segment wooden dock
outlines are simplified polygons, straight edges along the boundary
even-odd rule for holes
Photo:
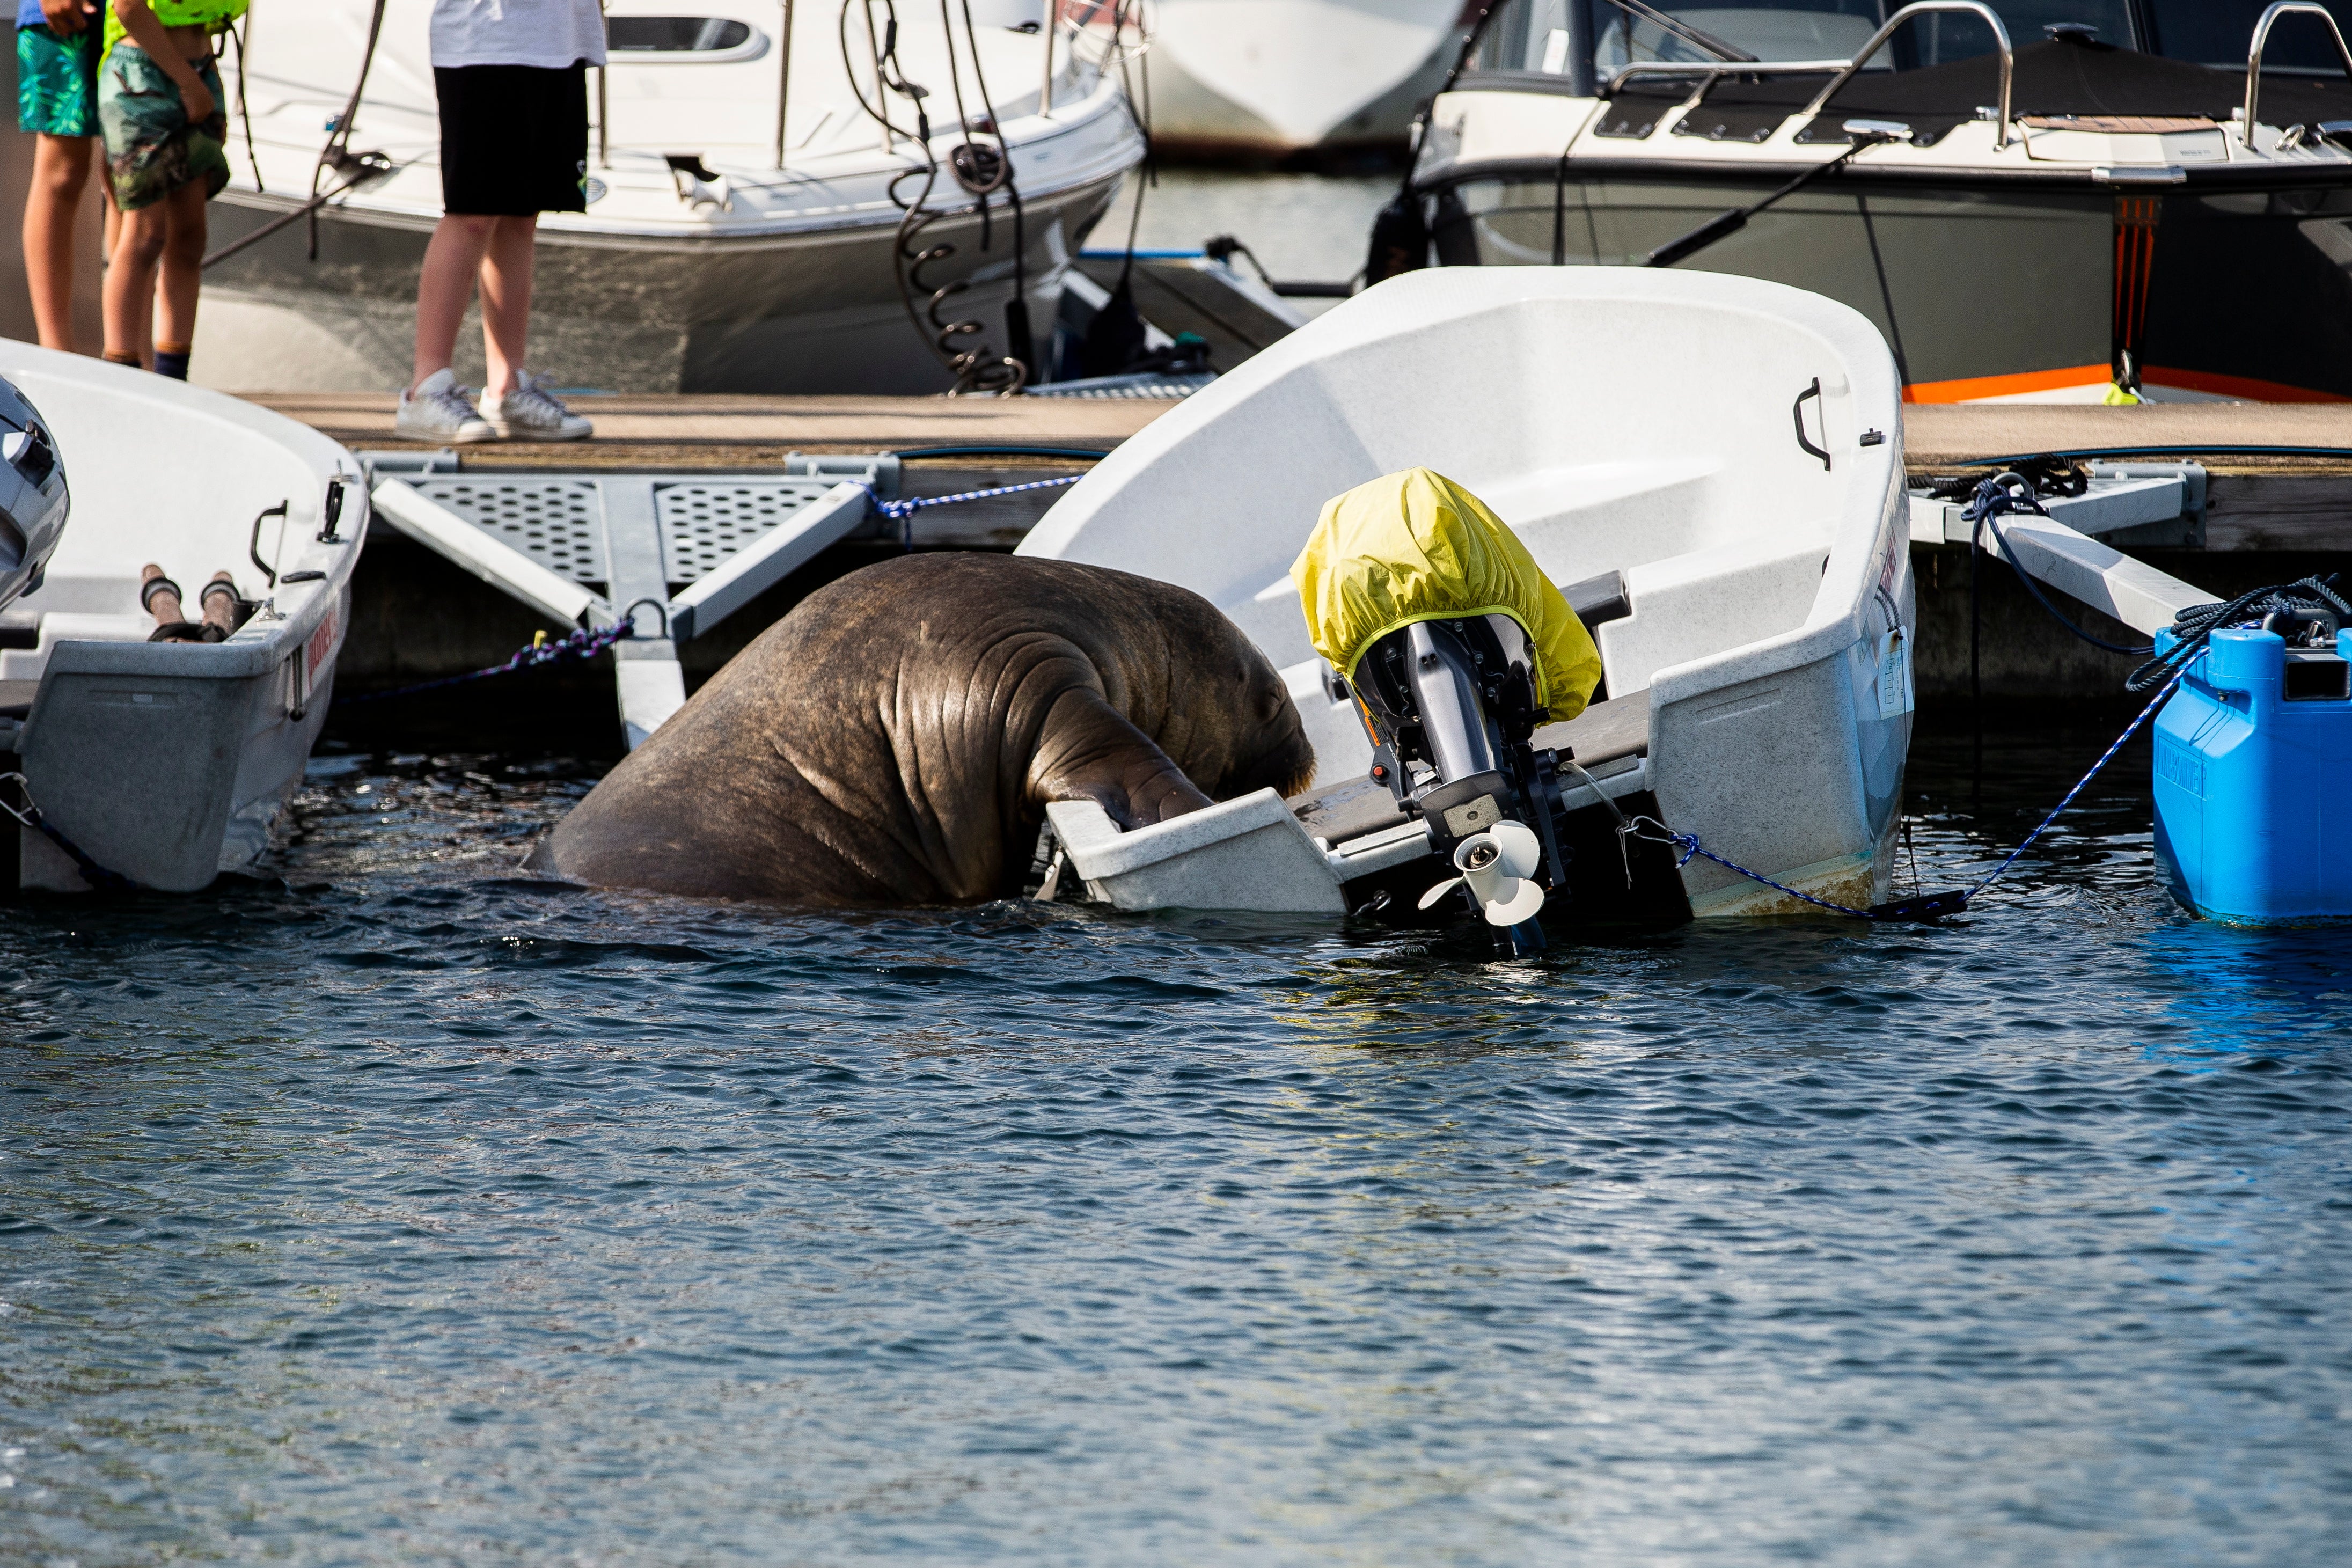
[[[1108,451],[1175,404],[1159,399],[612,395],[573,398],[571,405],[597,426],[593,440],[563,445],[488,443],[464,449],[468,465],[736,468],[774,463],[793,451],[814,454],[866,453],[941,447],[1031,445]],[[257,394],[248,399],[306,424],[354,449],[424,449],[431,445],[404,441],[394,433],[395,398],[389,394]]]
[[[2205,548],[2210,551],[2352,550],[2352,405],[2211,403],[2114,407],[2059,405],[1913,405],[1906,410],[1906,462],[1916,475],[2037,452],[2129,447],[2202,463],[2210,473]],[[578,409],[598,424],[594,440],[564,446],[495,444],[467,447],[463,456],[470,466],[734,469],[774,464],[790,453],[865,453],[945,447],[1045,446],[1105,453],[1176,405],[1164,400],[845,396],[611,395],[577,399]],[[416,447],[394,433],[394,399],[388,394],[295,394],[252,398],[355,448],[398,449]],[[1052,458],[940,459],[914,493],[939,493],[996,471],[1051,466]],[[2302,453],[2249,454],[2253,447],[2305,448]],[[992,514],[983,532],[1000,533],[1011,519]]]
[[[1906,464],[1916,477],[2040,452],[2131,449],[2137,457],[2199,461],[2210,475],[2202,546],[2134,552],[2217,597],[2316,572],[2352,572],[2352,405],[2213,404],[2120,406],[2034,405],[1913,405],[1905,409]],[[1059,458],[985,452],[919,458],[903,466],[902,494],[943,495],[1084,468],[1175,405],[1162,400],[838,396],[606,395],[576,400],[599,428],[593,441],[566,445],[484,445],[463,450],[467,467],[741,470],[778,464],[787,454],[907,452],[931,448],[1042,447],[1072,454]],[[530,615],[415,545],[377,531],[342,665],[346,689],[365,690],[448,674],[499,659],[535,629]],[[1979,572],[1985,690],[2000,698],[2095,698],[2119,690],[2121,659],[2077,642],[2051,624],[2000,567]],[[1915,545],[1921,631],[1917,676],[1922,694],[1948,696],[1967,689],[1968,555],[1962,546]],[[683,652],[690,680],[700,679],[812,588],[898,548],[878,536],[843,543],[793,574],[719,634],[698,639]],[[1046,489],[917,513],[916,543],[929,548],[1012,549],[1061,491]],[[415,448],[394,435],[394,398],[385,395],[316,394],[254,397],[356,449]],[[2135,636],[2085,611],[2083,621],[2121,641]]]
[[[1906,463],[1915,475],[2040,452],[2140,447],[2146,457],[2197,461],[2209,472],[2205,552],[2352,551],[2352,404],[2180,403],[2124,407],[2053,405],[1915,405],[1905,410]],[[2252,454],[2247,447],[2301,448]]]

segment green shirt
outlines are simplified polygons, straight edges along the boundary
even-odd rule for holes
[[[246,14],[251,0],[148,0],[150,9],[165,26],[202,26],[215,31]],[[106,9],[101,59],[129,36],[110,0],[100,0]]]

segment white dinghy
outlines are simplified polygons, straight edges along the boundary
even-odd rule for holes
[[[323,723],[350,610],[350,584],[370,515],[357,464],[343,448],[303,426],[234,398],[130,369],[0,339],[0,374],[24,392],[48,426],[71,495],[70,521],[38,588],[0,611],[0,754],[49,828],[108,873],[158,890],[193,890],[261,857]],[[215,643],[151,643],[157,620],[142,608],[142,565],[152,562],[181,585],[189,616],[208,579],[224,568],[256,608],[233,635]],[[12,823],[0,852],[0,884],[71,891],[89,887],[81,867],[48,834]],[[0,796],[13,809],[26,805],[13,784]]]
[[[1285,675],[1318,752],[1317,795],[1284,804],[1269,793],[1123,835],[1094,808],[1056,805],[1050,813],[1074,869],[1097,897],[1129,909],[1178,905],[1338,912],[1365,907],[1377,872],[1410,891],[1454,869],[1431,859],[1429,823],[1365,779],[1375,755],[1345,683],[1315,655],[1290,571],[1326,500],[1383,473],[1425,466],[1468,488],[1509,525],[1595,636],[1604,684],[1581,716],[1535,731],[1534,743],[1573,757],[1557,798],[1570,820],[1645,812],[1722,858],[1812,896],[1859,906],[1885,899],[1913,708],[1909,668],[1913,610],[1897,368],[1878,331],[1849,307],[1783,286],[1733,276],[1585,268],[1451,269],[1410,273],[1362,293],[1222,378],[1116,450],[1056,504],[1022,546],[1023,552],[1103,564],[1192,587],[1232,616]],[[1678,895],[1701,917],[1798,912],[1801,902],[1698,855],[1680,865]],[[1584,837],[1580,898],[1619,885],[1612,827]]]

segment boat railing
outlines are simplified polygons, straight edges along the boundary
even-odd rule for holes
[[[1910,19],[1930,14],[1967,14],[1978,16],[1992,30],[1998,51],[1999,84],[1996,112],[1995,150],[2007,147],[2011,116],[2013,51],[2008,32],[2000,16],[1984,0],[1916,0],[1895,13],[1857,51],[1844,68],[1802,111],[1809,118],[1819,114],[1836,92]]]
[[[1781,76],[1833,73],[1832,79],[1801,113],[1807,119],[1819,115],[1831,98],[1880,50],[1900,27],[1915,17],[1936,13],[1969,14],[1981,18],[1993,31],[1998,50],[1999,79],[1995,144],[1997,151],[2008,146],[2014,53],[2005,26],[1997,13],[1982,0],[1916,0],[1897,11],[1850,58],[1828,60],[1685,62],[1648,61],[1629,63],[1612,76],[1607,96],[1615,96],[1629,80],[1641,76],[1706,78],[1701,92],[1724,75]],[[2274,5],[2272,10],[2316,8],[2306,4]]]
[[[2347,77],[2352,77],[2352,53],[2333,15],[2325,6],[2311,0],[2275,0],[2260,16],[2251,37],[2247,66],[2245,95],[2242,110],[2243,142],[2249,150],[2253,150],[2262,62],[2270,32],[2277,20],[2289,14],[2312,15],[2325,23],[2345,65]]]

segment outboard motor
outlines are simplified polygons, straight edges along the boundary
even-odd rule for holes
[[[1374,777],[1390,788],[1403,811],[1423,817],[1434,849],[1459,873],[1431,887],[1420,905],[1427,910],[1457,888],[1465,888],[1505,950],[1517,955],[1541,951],[1545,943],[1535,916],[1566,880],[1555,816],[1561,809],[1555,757],[1530,743],[1542,712],[1537,708],[1533,648],[1521,625],[1507,614],[1417,621],[1370,644],[1356,668],[1353,688],[1375,744]]]
[[[0,379],[0,608],[39,587],[47,561],[62,535],[70,505],[65,473],[47,427],[32,405],[12,384]]]
[[[1465,488],[1428,468],[1410,468],[1360,485],[1328,502],[1292,570],[1312,646],[1349,683],[1376,753],[1371,776],[1391,792],[1404,815],[1422,817],[1433,846],[1455,872],[1422,897],[1423,910],[1462,888],[1509,953],[1540,952],[1544,940],[1535,918],[1549,892],[1565,890],[1554,755],[1531,744],[1537,725],[1580,711],[1601,679],[1601,659],[1588,632],[1507,524]]]

